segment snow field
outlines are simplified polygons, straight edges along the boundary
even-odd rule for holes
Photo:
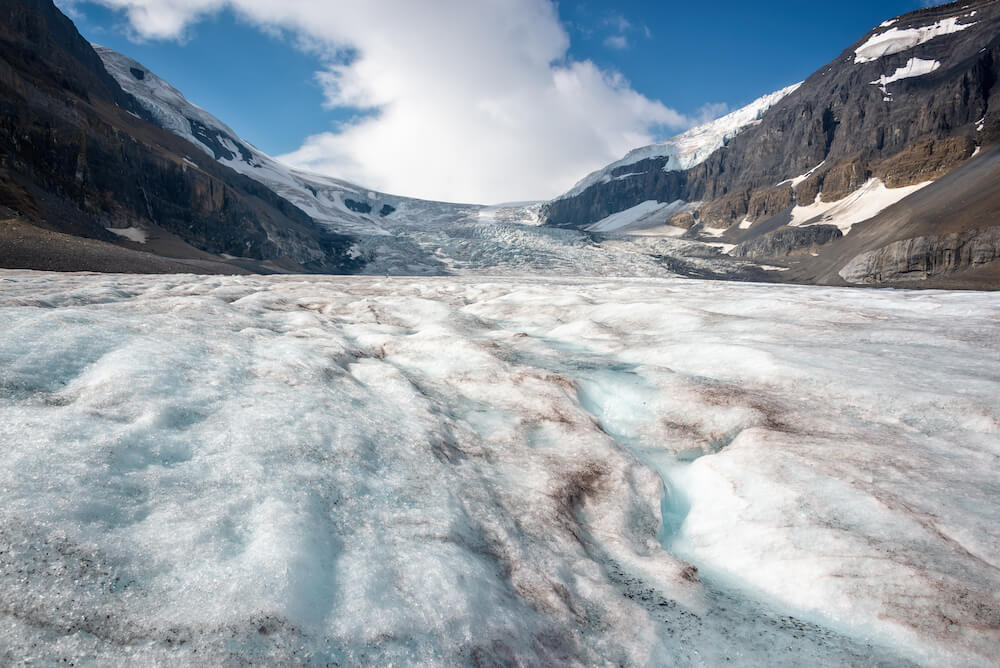
[[[822,199],[821,193],[813,203],[805,205],[798,204],[792,209],[790,226],[799,226],[821,224],[836,225],[845,235],[849,233],[853,226],[869,220],[883,211],[933,182],[929,181],[918,184],[896,188],[887,188],[880,179],[872,178],[854,192],[839,200],[827,202]]]

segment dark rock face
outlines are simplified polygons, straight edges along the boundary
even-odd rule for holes
[[[388,204],[384,204],[380,210],[378,214],[382,217],[386,217],[390,215],[396,211],[396,208]]]
[[[813,225],[804,227],[784,227],[752,240],[739,244],[729,253],[733,256],[758,259],[763,258],[779,258],[816,249],[842,237],[842,233],[836,226],[828,225]]]
[[[216,160],[224,159],[230,161],[235,160],[238,156],[241,161],[254,166],[252,153],[236,139],[225,133],[221,133],[206,126],[197,119],[188,119],[192,135],[212,151]],[[238,155],[230,150],[223,144],[224,139],[236,147]]]
[[[921,280],[986,264],[1000,258],[1000,226],[984,229],[944,235],[924,236],[897,241],[875,250],[866,252],[856,257],[840,271],[840,276],[850,283],[875,284],[879,283]]]
[[[152,224],[176,236],[194,248],[211,253],[278,262],[291,268],[340,272],[356,267],[347,255],[352,239],[326,232],[301,211],[265,187],[217,163],[184,140],[149,123],[147,113],[106,73],[98,55],[49,0],[6,0],[0,6],[0,202],[40,228],[115,243],[119,242],[105,227],[128,227],[137,223]]]
[[[787,190],[775,194],[775,185],[824,164],[812,178],[799,185],[794,198],[810,204],[821,191],[825,201],[833,201],[853,191],[874,175],[887,174],[895,186],[920,182],[971,155],[970,144],[994,141],[986,130],[993,127],[1000,104],[1000,4],[995,0],[975,0],[921,10],[902,16],[892,28],[924,27],[942,19],[957,17],[960,24],[975,24],[961,32],[940,36],[914,48],[869,62],[855,63],[855,49],[886,27],[878,27],[804,82],[802,86],[765,113],[760,123],[743,131],[704,162],[684,172],[664,172],[665,158],[650,159],[616,169],[612,177],[639,171],[639,175],[594,185],[580,194],[548,203],[542,213],[548,224],[568,227],[583,226],[647,200],[707,202],[699,214],[708,226],[728,227],[750,213],[752,219],[772,214],[789,203]],[[930,74],[889,83],[889,95],[870,83],[891,74],[914,58],[940,61],[940,68]],[[976,132],[981,119],[985,129]]]
[[[131,74],[138,80],[144,80],[145,76],[145,71],[135,67],[130,68]]]
[[[665,172],[662,168],[664,161],[660,159],[651,159],[613,170],[612,177],[634,173],[638,174],[621,180],[613,178],[610,182],[589,188],[575,197],[550,202],[542,209],[542,215],[548,225],[563,227],[582,227],[629,208],[649,199],[657,199],[666,202],[684,198],[680,196],[687,191],[688,172]],[[650,198],[649,193],[657,193]]]
[[[364,202],[359,202],[345,197],[344,203],[346,207],[352,211],[359,213],[366,214],[370,213],[372,210],[371,204]]]

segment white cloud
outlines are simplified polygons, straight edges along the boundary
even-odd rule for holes
[[[624,35],[613,35],[608,37],[604,40],[604,44],[610,48],[619,49],[626,49],[628,46],[628,38]]]
[[[700,108],[695,119],[697,124],[707,123],[713,120],[725,115],[731,111],[727,103],[706,103]]]
[[[146,39],[178,39],[197,20],[227,7],[261,28],[287,30],[299,44],[319,53],[325,68],[316,75],[329,105],[373,111],[335,130],[306,138],[301,148],[280,158],[290,163],[394,193],[438,199],[487,202],[553,197],[590,171],[620,157],[628,150],[689,126],[696,121],[636,92],[620,74],[602,70],[591,62],[567,60],[569,41],[552,0],[341,0],[335,3],[319,0],[100,0],[101,4],[124,10],[135,33]]]

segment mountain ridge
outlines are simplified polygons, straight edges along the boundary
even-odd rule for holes
[[[94,240],[95,244],[81,244],[79,261],[59,264],[61,268],[114,271],[116,267],[136,269],[128,250],[173,258],[172,266],[189,266],[194,270],[274,272],[294,270],[349,271],[358,263],[349,256],[350,238],[316,226],[306,214],[267,188],[198,154],[187,142],[159,128],[137,99],[123,91],[70,20],[48,0],[10,0],[0,5],[0,166],[0,202],[20,224]],[[17,252],[45,267],[51,254],[44,244],[30,247],[41,236],[8,234],[6,226],[2,235],[8,244],[24,243]],[[134,228],[137,223],[153,233],[151,243],[139,245],[115,232]]]
[[[700,163],[686,170],[677,170],[662,156],[606,170],[606,179],[546,204],[542,212],[547,225],[592,229],[604,219],[643,204],[688,202],[691,206],[675,220],[653,216],[636,221],[639,226],[678,225],[685,237],[735,245],[755,243],[760,237],[781,231],[785,242],[756,244],[776,249],[758,259],[780,259],[813,246],[815,235],[802,227],[834,221],[848,237],[853,226],[865,222],[912,193],[899,189],[926,185],[963,166],[1000,138],[1000,87],[996,86],[1000,65],[1000,2],[980,0],[922,9],[882,23],[858,39],[829,64],[816,71],[803,84],[763,112],[759,122],[749,125]],[[1000,253],[990,234],[984,236],[976,264],[993,263]],[[867,190],[877,194],[881,208],[847,206],[852,197],[861,200]],[[997,223],[993,220],[969,221],[973,227],[988,229]],[[800,280],[812,282],[819,276],[800,273]],[[964,193],[938,193],[961,200]],[[978,287],[996,286],[991,280],[983,281]],[[844,267],[855,257],[842,257]]]

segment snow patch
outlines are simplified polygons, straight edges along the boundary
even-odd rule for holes
[[[954,17],[941,20],[931,25],[918,28],[910,28],[906,29],[892,28],[884,32],[872,36],[863,44],[855,50],[854,64],[872,62],[884,56],[895,54],[908,50],[941,36],[956,33],[971,27],[977,23],[959,23],[959,18],[971,18],[971,14],[964,17]]]
[[[648,200],[623,211],[608,216],[590,225],[586,229],[593,232],[604,232],[619,231],[629,227],[636,227],[660,225],[664,224],[671,216],[691,208],[688,203],[680,200],[669,203],[663,203],[653,200]]]
[[[870,82],[871,85],[879,86],[884,96],[891,100],[891,95],[887,88],[889,84],[900,80],[922,76],[934,72],[940,68],[941,63],[934,60],[926,60],[918,58],[911,58],[904,66],[897,68],[895,72],[891,75],[883,75],[877,80]]]
[[[887,188],[880,179],[873,178],[856,191],[840,200],[832,202],[822,201],[822,192],[811,205],[796,205],[791,212],[792,219],[789,225],[794,226],[816,225],[821,224],[836,225],[845,235],[849,233],[852,227],[877,215],[889,207],[932,183],[931,181],[900,188]]]
[[[141,228],[132,226],[134,227],[122,228],[117,228],[107,227],[106,230],[116,235],[137,243],[146,244],[148,237],[148,232]]]
[[[813,175],[818,170],[825,165],[826,160],[823,161],[803,174],[779,183],[774,187],[778,187],[789,183],[793,188],[795,188]]]

